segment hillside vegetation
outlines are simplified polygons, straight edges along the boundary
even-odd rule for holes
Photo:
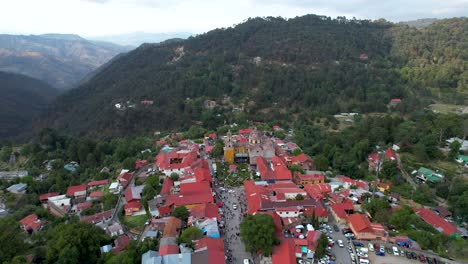
[[[88,82],[58,98],[51,107],[47,118],[38,123],[37,127],[51,126],[78,134],[98,135],[102,137],[177,128],[185,129],[196,123],[200,123],[207,128],[214,128],[224,122],[235,122],[239,120],[268,121],[282,119],[291,121],[307,114],[326,116],[342,112],[386,112],[389,99],[397,97],[404,100],[396,109],[403,113],[429,105],[434,98],[441,101],[463,103],[466,90],[466,41],[467,18],[440,20],[421,30],[382,21],[352,20],[341,17],[334,19],[322,16],[308,15],[287,20],[282,18],[255,18],[231,28],[219,29],[182,41],[165,43],[161,45],[145,45],[117,59],[102,70]],[[208,99],[216,102],[216,106],[207,108],[204,103]],[[153,100],[153,105],[141,105],[140,100]],[[123,105],[123,109],[116,109],[115,104]]]
[[[42,81],[22,75],[0,72],[0,138],[15,136],[20,133],[27,125],[45,109],[50,100],[58,94],[58,91]]]

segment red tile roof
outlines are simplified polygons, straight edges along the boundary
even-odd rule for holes
[[[354,185],[365,190],[369,190],[369,185],[367,182],[360,180],[355,180],[350,178],[346,176],[340,175],[341,176],[337,176],[338,180],[339,180],[344,183],[348,183],[349,184]]]
[[[89,195],[89,197],[93,198],[97,197],[101,197],[103,196],[103,192],[91,192]]]
[[[283,240],[282,240],[280,245],[274,247],[273,249],[272,260],[272,264],[296,264],[294,241],[295,240],[287,238]]]
[[[125,210],[139,210],[141,208],[141,204],[140,200],[134,200],[125,204]]]
[[[80,221],[90,223],[94,223],[99,222],[112,217],[113,210],[109,210],[107,211],[106,211],[89,216],[85,216],[81,217]]]
[[[85,202],[77,204],[77,210],[80,211],[81,211],[88,208],[92,206],[92,203],[90,202]]]
[[[112,250],[115,254],[116,253],[123,251],[128,244],[129,244],[131,239],[130,238],[128,235],[121,235],[123,236],[119,236],[114,242],[115,246]]]
[[[163,235],[162,237],[177,237],[179,234],[180,230],[182,226],[182,221],[178,218],[174,217],[170,217],[166,224],[164,228]]]
[[[202,239],[195,241],[195,250],[198,251],[204,250],[208,250],[208,263],[206,264],[224,264],[225,262],[224,243],[223,239],[220,239],[204,237]]]
[[[164,180],[160,194],[163,195],[169,195],[174,184],[174,182],[170,177],[166,177]]]
[[[42,221],[37,218],[39,217],[35,214],[32,214],[25,217],[19,221],[24,227],[27,230],[35,230],[39,229],[42,225]]]
[[[210,184],[211,183],[203,181],[205,182],[185,183],[180,185],[180,194],[183,195],[188,195],[204,193],[210,193],[211,195],[211,189]]]
[[[331,206],[331,210],[333,210],[338,217],[342,219],[346,218],[348,215],[346,211],[351,211],[355,209],[351,203],[338,203],[336,204],[332,204]]]
[[[174,254],[178,254],[179,252],[179,247],[177,245],[173,245],[169,244],[168,245],[164,245],[159,247],[159,256],[162,256]]]
[[[284,165],[279,165],[281,166],[274,166],[274,172],[276,181],[277,180],[291,180],[292,178],[292,174],[290,170]]]
[[[314,230],[315,231],[308,231],[307,234],[308,249],[314,252],[317,248],[318,244],[318,241],[322,233],[318,231]]]
[[[88,187],[93,187],[103,185],[105,185],[109,183],[109,180],[107,179],[103,179],[105,180],[92,181],[88,183]]]
[[[263,195],[263,193],[259,191],[258,187],[256,186],[254,182],[249,180],[244,182],[244,187],[246,195],[247,205],[249,215],[250,214],[252,214],[260,210],[261,206],[261,195]]]
[[[212,203],[213,201],[213,197],[211,193],[201,193],[197,194],[186,195],[178,194],[173,194],[168,196],[166,200],[166,205],[173,205],[177,206],[182,205],[190,205],[208,203]]]
[[[324,173],[319,173],[305,174],[301,174],[297,172],[294,174],[298,181],[322,181],[322,183],[325,179]]]
[[[87,189],[87,188],[86,184],[80,184],[82,185],[69,186],[67,189],[66,195],[70,197],[76,196],[75,195],[75,193],[80,192],[86,191]]]
[[[240,129],[239,131],[239,134],[243,135],[250,134],[252,132],[252,128],[248,128],[244,129]]]
[[[210,170],[206,168],[198,168],[193,172],[195,173],[196,181],[199,182],[204,181],[211,182],[213,181]]]
[[[49,193],[43,194],[39,196],[39,200],[42,201],[48,200],[49,197],[52,197],[57,196],[61,193],[57,192],[53,192]]]
[[[349,227],[350,226],[352,230],[359,233],[363,232],[370,233],[374,231],[372,228],[370,220],[365,215],[361,214],[352,214],[348,216]]]
[[[219,221],[220,219],[219,211],[217,205],[210,203],[205,203],[207,204],[202,204],[197,206],[190,209],[190,216],[192,216],[198,218],[211,218],[216,217]]]
[[[312,216],[314,213],[315,211],[315,216],[318,217],[327,217],[331,214],[323,207],[307,207],[309,208],[304,208],[304,214],[308,216]]]
[[[322,183],[318,184],[305,184],[304,186],[304,190],[312,197],[316,196],[318,194],[327,194],[332,192],[331,187],[329,184],[325,183]]]
[[[450,235],[454,233],[461,233],[454,225],[448,222],[444,219],[432,211],[428,209],[424,208],[420,208],[422,209],[416,210],[416,214],[420,216],[424,221],[440,231],[441,232],[445,234]]]
[[[188,152],[178,151],[175,150],[169,153],[162,153],[164,152],[159,153],[156,157],[156,163],[159,168],[164,170],[169,169],[180,169],[190,167],[192,163],[196,161],[197,159],[197,151],[193,150]]]
[[[129,184],[132,177],[133,176],[132,173],[127,172],[127,173],[120,174],[117,178],[117,179],[121,185],[125,187],[126,186]]]

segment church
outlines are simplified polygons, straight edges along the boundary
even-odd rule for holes
[[[262,132],[254,128],[247,136],[243,135],[234,135],[229,131],[225,140],[224,155],[225,162],[230,164],[235,163],[247,163],[251,165],[256,165],[256,161],[257,157],[263,157],[269,161],[275,156],[275,149],[272,141],[269,137],[265,136]]]

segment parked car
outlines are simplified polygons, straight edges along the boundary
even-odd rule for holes
[[[364,246],[363,243],[355,241],[353,243],[354,246],[359,247],[363,247]]]
[[[416,253],[412,252],[411,253],[411,258],[414,260],[416,260],[418,257]]]
[[[233,209],[237,209],[237,204],[233,204],[232,207]]]
[[[378,252],[380,247],[379,244],[376,243],[372,246],[374,246],[374,251],[377,252]]]
[[[385,253],[380,251],[376,251],[375,254],[378,256],[385,256]]]
[[[339,229],[337,225],[336,224],[334,225],[333,226],[335,232],[339,232]]]
[[[392,249],[388,247],[386,249],[386,253],[388,254],[392,254]]]
[[[432,258],[428,257],[427,256],[426,260],[428,264],[433,264],[433,262]]]
[[[369,251],[374,251],[374,248],[371,242],[370,244],[369,242],[368,247]]]
[[[399,256],[399,251],[397,247],[394,246],[392,247],[393,253],[395,256]]]
[[[381,245],[380,248],[380,252],[385,253],[385,249],[383,245]]]
[[[411,253],[408,251],[406,251],[406,254],[405,254],[408,259],[409,259],[413,258],[411,257]]]
[[[424,262],[423,263],[427,260],[425,260],[425,256],[423,254],[419,254],[418,259],[419,257],[420,262]]]

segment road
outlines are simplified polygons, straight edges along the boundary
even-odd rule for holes
[[[396,153],[397,163],[400,170],[402,174],[406,180],[412,187],[414,189],[416,189],[417,185],[414,181],[412,177],[404,170],[399,153]]]
[[[332,252],[334,256],[335,254],[336,259],[335,263],[338,264],[349,264],[353,263],[351,261],[350,254],[348,250],[348,246],[352,245],[351,246],[354,251],[354,248],[351,243],[347,242],[351,240],[349,240],[345,237],[341,231],[337,232],[333,231],[327,234],[335,241],[335,245],[332,248]],[[333,217],[329,217],[329,221],[328,223],[332,228],[334,224],[335,224],[340,227],[340,231],[342,227],[344,227],[336,223]],[[337,240],[342,240],[344,245],[344,247],[343,248],[339,247]]]
[[[223,202],[223,214],[221,218],[225,223],[225,227],[223,230],[222,234],[225,244],[225,253],[228,258],[226,263],[243,263],[243,259],[247,259],[251,258],[251,255],[245,251],[245,247],[238,234],[240,233],[240,224],[243,218],[243,212],[246,212],[245,197],[245,193],[243,187],[231,187],[224,190],[216,187],[217,199],[218,200]],[[233,204],[237,204],[238,208],[233,210]]]

